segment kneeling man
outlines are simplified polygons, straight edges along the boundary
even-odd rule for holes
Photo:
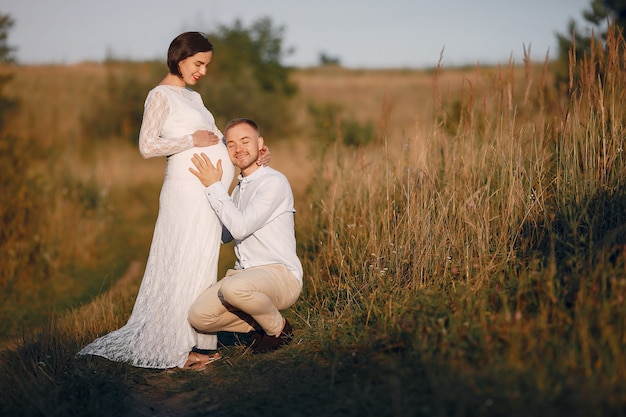
[[[288,342],[292,335],[292,327],[280,312],[294,304],[302,291],[303,269],[297,256],[294,225],[294,203],[291,188],[287,179],[283,174],[267,166],[260,166],[256,163],[263,141],[256,123],[249,119],[233,119],[227,125],[224,132],[229,156],[234,165],[240,169],[239,182],[230,197],[220,181],[222,174],[221,160],[214,167],[206,154],[194,155],[192,160],[197,170],[190,168],[206,188],[206,194],[212,207],[224,225],[223,242],[235,241],[236,264],[221,280],[201,294],[191,306],[188,317],[192,326],[200,332],[213,333],[223,331],[244,333],[253,332],[251,344],[254,353],[268,352],[279,348]]]

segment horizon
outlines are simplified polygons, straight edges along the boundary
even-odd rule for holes
[[[164,60],[169,43],[178,33],[189,30],[212,32],[221,26],[231,27],[238,19],[246,29],[263,17],[270,18],[274,29],[283,28],[283,65],[295,67],[319,66],[321,55],[338,60],[341,67],[378,69],[393,68],[431,68],[441,61],[444,66],[492,65],[523,60],[525,51],[529,52],[532,61],[554,60],[557,54],[556,33],[566,32],[569,20],[579,21],[583,11],[589,6],[590,0],[534,0],[504,4],[496,0],[477,0],[471,4],[458,0],[442,4],[420,1],[393,0],[385,3],[369,1],[365,2],[321,0],[315,4],[293,4],[284,0],[272,0],[259,4],[251,0],[243,0],[234,4],[221,0],[181,0],[175,8],[164,0],[125,2],[121,0],[99,1],[67,0],[60,4],[39,0],[6,0],[1,12],[10,16],[16,23],[8,32],[8,45],[17,49],[14,54],[19,64],[73,64],[83,62],[101,62],[108,58],[133,61]]]

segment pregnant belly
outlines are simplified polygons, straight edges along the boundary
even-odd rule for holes
[[[217,145],[208,147],[195,147],[167,157],[166,179],[176,181],[189,181],[200,182],[189,170],[189,168],[196,168],[191,161],[194,154],[199,154],[203,153],[207,155],[215,167],[218,160],[222,160],[222,165],[224,172],[223,180],[230,175],[228,182],[232,179],[232,166],[226,150],[224,146]]]

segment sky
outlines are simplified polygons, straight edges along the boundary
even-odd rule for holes
[[[283,27],[283,47],[294,51],[283,58],[283,64],[304,67],[318,65],[321,54],[338,59],[342,66],[350,68],[424,68],[436,66],[441,57],[443,66],[505,64],[511,59],[519,63],[523,61],[525,47],[533,61],[543,62],[548,54],[550,58],[557,58],[556,33],[565,33],[570,19],[582,22],[582,13],[592,0],[339,0],[111,0],[1,0],[0,13],[10,15],[15,23],[8,36],[8,44],[16,48],[15,55],[19,64],[72,64],[84,61],[101,61],[107,57],[136,60],[165,59],[169,43],[177,34],[186,31],[212,32],[220,25],[231,26],[238,19],[246,28],[261,18],[269,17],[274,27]],[[214,59],[218,58],[219,51],[214,51]]]

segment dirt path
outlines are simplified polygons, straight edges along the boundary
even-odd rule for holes
[[[131,406],[128,414],[139,417],[169,417],[173,416],[182,417],[190,417],[199,415],[199,411],[194,409],[194,404],[197,404],[199,392],[181,392],[180,387],[184,382],[179,379],[174,378],[167,372],[161,372],[148,377],[146,383],[134,386],[131,395]],[[219,417],[221,414],[218,409],[218,404],[209,408],[202,410],[203,414]]]
[[[194,406],[198,401],[199,392],[181,392],[181,386],[186,382],[179,377],[175,377],[174,374],[181,371],[173,370],[150,373],[146,370],[145,383],[139,383],[131,387],[130,407],[127,414],[139,417],[190,417],[199,415],[198,411]],[[140,279],[145,266],[144,262],[136,260],[132,262],[126,272],[110,290],[124,292],[136,279]],[[202,414],[218,417],[224,414],[219,412],[217,405],[202,410]]]

